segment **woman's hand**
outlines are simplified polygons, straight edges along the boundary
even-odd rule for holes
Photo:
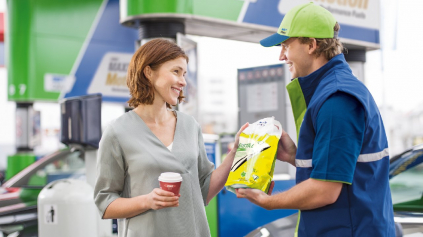
[[[235,137],[235,140],[233,149],[230,151],[233,152],[235,153],[237,150],[239,143],[239,139],[240,135],[249,125],[248,121],[247,123],[244,124],[237,133]]]
[[[149,209],[157,210],[168,207],[178,207],[179,205],[179,197],[182,195],[175,196],[175,194],[171,192],[163,190],[159,188],[155,188],[154,190],[147,195],[147,200]]]
[[[277,153],[277,159],[283,161],[287,162],[295,166],[295,158],[297,150],[297,148],[295,144],[290,137],[285,131],[282,131],[282,135],[279,141]]]
[[[225,183],[227,179],[234,159],[239,143],[239,138],[242,131],[247,128],[249,124],[247,123],[242,126],[238,132],[235,137],[234,147],[232,149],[223,161],[221,165],[215,170],[213,172],[211,176],[210,181],[208,196],[207,195],[206,203],[210,203],[208,202],[223,188]]]

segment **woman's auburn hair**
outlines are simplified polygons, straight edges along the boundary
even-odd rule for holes
[[[154,71],[158,70],[163,63],[181,57],[185,58],[188,64],[189,58],[181,48],[176,44],[170,41],[170,40],[158,38],[147,42],[138,49],[133,56],[128,67],[127,78],[127,85],[129,89],[131,97],[128,101],[128,106],[135,108],[141,104],[152,105],[155,97],[153,85],[149,79],[144,75],[144,70],[148,65]],[[178,98],[179,103],[183,101],[184,96],[182,89]],[[166,103],[167,108],[171,108],[170,104]]]

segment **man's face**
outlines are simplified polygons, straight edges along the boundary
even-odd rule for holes
[[[309,44],[301,44],[298,38],[290,38],[281,44],[282,48],[279,60],[287,62],[285,63],[289,65],[289,70],[291,73],[293,78],[303,77],[308,75],[312,72],[311,68],[311,64],[313,59],[313,56],[309,54]]]

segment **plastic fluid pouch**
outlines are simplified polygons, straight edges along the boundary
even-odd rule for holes
[[[279,140],[282,134],[282,127],[280,123],[272,117],[268,117],[260,120],[248,126],[240,135],[238,148],[229,174],[228,179],[225,185],[228,190],[234,192],[236,188],[250,188],[259,189],[267,193],[273,177],[274,168]]]

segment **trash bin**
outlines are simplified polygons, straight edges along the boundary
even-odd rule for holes
[[[50,183],[42,189],[38,197],[38,232],[40,237],[55,237],[59,236],[64,237],[94,237],[98,236],[97,229],[97,222],[98,216],[96,207],[93,198],[93,188],[86,182],[81,180],[69,179],[62,179]]]

